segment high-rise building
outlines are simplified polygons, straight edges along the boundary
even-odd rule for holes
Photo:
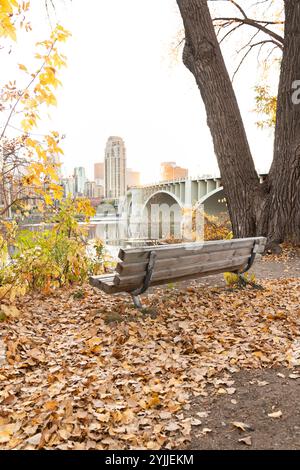
[[[84,195],[88,198],[94,198],[95,196],[96,183],[93,181],[86,181],[85,184],[85,190]]]
[[[176,165],[176,162],[164,162],[162,163],[161,164],[161,181],[170,181],[183,178],[187,178],[188,176],[188,169],[180,167]]]
[[[101,185],[97,185],[95,181],[86,181],[85,186],[85,196],[90,199],[97,198],[103,198],[104,194],[104,187]]]
[[[118,198],[124,196],[126,192],[126,150],[124,142],[122,138],[114,136],[110,136],[106,144],[105,155],[105,198]]]
[[[139,186],[140,184],[140,172],[135,171],[130,168],[128,168],[126,172],[127,178],[127,188],[129,188],[135,186]]]
[[[104,185],[104,162],[99,162],[94,164],[94,181],[95,181],[97,185]]]
[[[75,193],[79,195],[84,195],[85,189],[85,184],[87,180],[84,167],[77,167],[74,169],[75,189]]]
[[[69,196],[73,197],[75,194],[75,180],[73,176],[65,178],[64,178],[61,180],[64,191],[64,197],[68,197]]]
[[[103,198],[104,196],[104,186],[102,185],[96,185],[95,190],[95,198]]]

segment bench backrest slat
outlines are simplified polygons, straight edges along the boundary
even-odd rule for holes
[[[247,247],[252,248],[255,241],[256,241],[258,245],[261,243],[262,237],[257,238],[235,239],[230,240],[210,241],[211,242],[197,243],[174,244],[158,246],[137,248],[120,249],[118,256],[120,260],[130,263],[134,262],[147,261],[149,256],[149,251],[155,251],[157,255],[157,259],[171,258],[183,255],[192,254],[209,253],[222,251],[228,249]]]

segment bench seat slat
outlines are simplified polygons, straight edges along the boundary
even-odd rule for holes
[[[167,284],[180,282],[183,281],[187,281],[201,278],[223,273],[225,269],[220,269],[212,272],[206,273],[207,272],[194,274],[187,276],[180,276],[172,279],[168,278],[161,280],[151,282],[150,287],[153,287]],[[106,285],[104,281],[104,283],[98,281],[98,285],[94,280],[93,286],[99,288],[108,294],[114,294],[119,293],[126,292],[130,293],[131,291],[140,286],[127,285],[129,286],[115,285],[110,285],[112,284]],[[237,265],[236,269],[240,268]]]
[[[89,281],[91,285],[100,289],[107,293],[113,293],[120,292],[120,289],[118,288],[114,285],[114,281],[115,273],[111,273],[113,274],[107,275],[91,276],[89,280]]]
[[[212,272],[206,272],[188,275],[189,276],[179,276],[175,278],[169,279],[171,278],[162,279],[164,280],[152,281],[149,287],[153,287],[168,284],[192,280],[210,276],[224,273],[224,269],[218,269],[220,270],[215,270]],[[125,291],[126,292],[130,292],[131,290],[130,285],[128,289],[126,287],[125,289],[120,286],[115,286],[121,288],[119,292]],[[234,268],[238,269],[240,267],[238,266]]]

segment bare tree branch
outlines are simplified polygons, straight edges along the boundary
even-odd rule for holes
[[[256,43],[249,44],[249,43],[241,48],[238,52],[240,52],[247,47],[249,48],[240,61],[238,66],[235,71],[232,77],[232,82],[241,67],[241,66],[249,54],[255,47],[259,46],[263,47],[264,45],[268,43],[273,43],[274,45],[274,41],[270,39],[268,40],[263,40]],[[276,46],[274,47],[279,47],[279,46],[276,42]],[[273,52],[275,48],[273,48],[272,51]]]
[[[220,41],[220,44],[232,33],[238,29],[243,25],[241,23],[239,24],[226,33]]]
[[[217,17],[212,19],[214,22],[219,21],[224,21],[228,23],[239,23],[250,26],[254,27],[263,32],[271,37],[279,43],[284,44],[284,38],[278,34],[264,26],[266,24],[275,24],[265,21],[261,21],[255,20],[248,18],[241,18],[235,17],[237,18],[227,17]]]

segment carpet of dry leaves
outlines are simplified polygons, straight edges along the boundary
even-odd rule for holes
[[[289,244],[291,243],[283,243],[281,246],[282,253],[278,254],[267,253],[262,257],[261,261],[267,262],[273,261],[279,263],[285,263],[291,260],[299,260],[300,258],[300,246]]]
[[[262,281],[263,289],[231,290],[227,288],[201,288],[194,286],[180,290],[172,289],[156,289],[146,298],[151,308],[143,314],[134,309],[128,296],[109,296],[86,286],[80,291],[76,289],[59,291],[50,297],[34,296],[28,297],[18,306],[20,313],[18,317],[0,324],[0,449],[166,449],[182,448],[189,444],[193,425],[201,432],[201,415],[193,416],[191,402],[195,397],[219,394],[234,394],[235,384],[231,374],[243,368],[256,369],[283,365],[292,368],[300,366],[300,279],[287,279]]]

